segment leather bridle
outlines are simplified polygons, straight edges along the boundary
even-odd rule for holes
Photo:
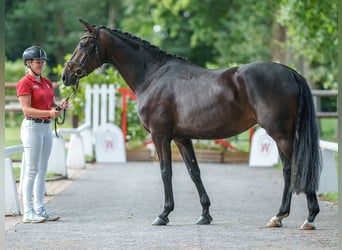
[[[80,78],[88,75],[88,73],[85,68],[85,65],[93,52],[95,50],[98,66],[99,68],[102,65],[100,55],[98,43],[98,40],[100,28],[98,26],[96,29],[95,36],[93,35],[87,34],[81,37],[80,40],[87,38],[93,38],[93,42],[90,47],[86,54],[82,59],[81,62],[71,61],[69,60],[66,64],[66,65],[73,73],[73,74],[76,78],[76,90],[78,89],[79,81]],[[73,70],[72,69],[71,65],[75,65]],[[72,58],[74,54],[70,57]]]
[[[101,62],[99,49],[98,42],[99,32],[100,28],[96,28],[95,36],[88,34],[81,37],[80,40],[87,38],[92,38],[94,39],[92,44],[87,53],[83,58],[80,63],[75,61],[71,61],[69,60],[66,64],[66,68],[67,66],[71,72],[72,70],[71,66],[74,65],[73,74],[76,78],[75,88],[73,89],[73,93],[68,97],[66,99],[68,102],[69,98],[73,97],[77,94],[79,85],[79,79],[84,76],[85,76],[89,75],[85,68],[85,64],[86,64],[94,49],[95,49],[96,56],[97,58],[98,65],[100,68],[102,64]],[[58,136],[57,129],[57,125],[63,125],[65,121],[65,112],[66,110],[64,108],[63,112],[63,116],[55,118],[55,132],[57,138]],[[56,109],[58,110],[62,110],[62,108],[58,106]],[[75,51],[71,58],[73,57],[76,51]]]

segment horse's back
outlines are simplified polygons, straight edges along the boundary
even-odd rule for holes
[[[285,65],[277,63],[269,62],[257,62],[243,65],[238,67],[237,73],[238,77],[242,78],[248,85],[249,87],[253,87],[262,89],[265,91],[271,90],[274,91],[292,91],[298,89],[294,74],[298,74],[297,72]]]

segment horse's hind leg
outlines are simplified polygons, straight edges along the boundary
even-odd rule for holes
[[[200,202],[202,206],[202,212],[201,216],[196,223],[201,225],[208,224],[212,221],[212,218],[209,213],[210,201],[202,182],[200,174],[200,170],[198,166],[197,160],[195,154],[192,143],[190,139],[187,140],[177,141],[176,144],[179,149],[182,156],[187,167],[189,174],[191,178],[195,184],[200,198]]]
[[[283,168],[284,186],[282,199],[281,206],[277,215],[271,218],[267,225],[267,227],[282,227],[282,219],[290,215],[290,209],[292,196],[292,192],[290,191],[291,179],[291,161],[280,152],[280,156],[283,164]]]
[[[266,227],[282,227],[282,219],[290,215],[290,210],[292,194],[290,190],[291,180],[291,161],[286,158],[281,152],[280,154],[283,164],[284,188],[281,206],[277,215],[271,218]],[[306,230],[312,230],[316,228],[314,222],[315,217],[316,217],[320,210],[319,207],[316,193],[306,193],[307,200],[307,204],[309,212],[308,217],[299,229]]]
[[[311,230],[316,229],[314,222],[315,217],[316,217],[320,210],[319,207],[316,193],[308,193],[306,194],[307,200],[307,205],[309,210],[309,214],[307,219],[300,228],[300,229],[305,230]]]

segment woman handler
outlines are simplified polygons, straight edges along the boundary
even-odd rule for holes
[[[59,219],[59,217],[47,212],[44,203],[45,183],[48,161],[52,146],[52,142],[51,119],[59,116],[61,111],[56,109],[57,106],[54,99],[54,94],[52,82],[47,78],[41,76],[45,65],[45,61],[48,59],[44,50],[37,46],[33,46],[26,49],[23,53],[23,60],[26,67],[27,74],[19,81],[16,87],[17,93],[21,107],[25,117],[22,123],[21,130],[21,138],[24,149],[25,167],[23,182],[23,204],[24,210],[23,223],[38,223],[46,221],[54,221]],[[59,106],[63,109],[67,108],[68,102],[63,100]]]

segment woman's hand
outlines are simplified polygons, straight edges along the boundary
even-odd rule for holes
[[[60,108],[63,109],[67,109],[69,105],[68,99],[66,99],[62,101],[61,102],[59,105]]]
[[[52,108],[50,111],[50,115],[48,115],[52,118],[58,118],[60,116],[61,110],[55,109],[57,108]]]

